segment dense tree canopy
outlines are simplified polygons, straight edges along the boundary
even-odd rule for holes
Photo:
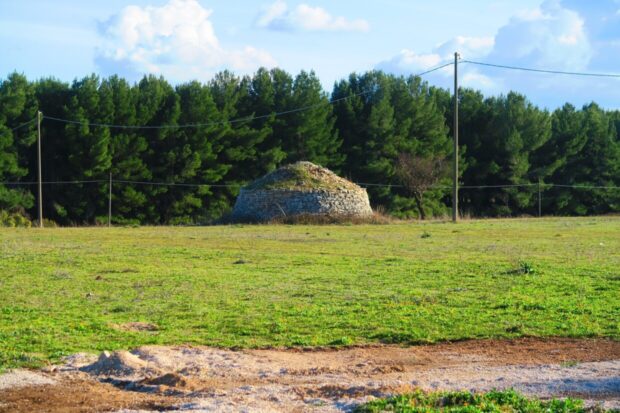
[[[403,184],[403,174],[399,172],[399,158],[444,163],[452,157],[452,97],[449,91],[431,86],[418,77],[399,77],[376,71],[352,75],[336,83],[330,94],[325,91],[315,73],[303,71],[294,76],[280,69],[261,69],[251,76],[238,77],[229,72],[217,73],[209,83],[190,82],[174,86],[162,78],[148,75],[134,85],[116,76],[103,79],[92,75],[68,84],[51,78],[31,82],[17,72],[0,81],[0,210],[34,216],[36,165],[36,114],[39,109],[46,116],[42,124],[44,181],[57,183],[45,185],[44,207],[46,216],[62,224],[92,224],[103,221],[107,215],[109,175],[113,175],[113,218],[116,223],[205,223],[226,214],[242,186],[281,165],[304,159],[329,167],[355,182],[367,184],[372,204],[398,216],[415,217],[423,211],[432,216],[446,214],[450,207],[450,180],[443,174],[417,198]],[[461,191],[461,212],[476,216],[501,216],[535,214],[540,190],[545,214],[581,215],[620,212],[620,173],[620,111],[607,111],[592,103],[580,109],[568,104],[552,112],[538,108],[517,92],[489,98],[474,90],[460,90],[461,183],[468,186]],[[72,120],[64,123],[51,118]]]

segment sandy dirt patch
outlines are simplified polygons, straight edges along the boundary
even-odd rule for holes
[[[100,411],[137,412],[171,410],[190,412],[338,412],[347,411],[368,400],[418,388],[430,390],[472,390],[479,391],[512,387],[528,395],[543,397],[575,396],[608,408],[620,408],[620,343],[608,340],[530,339],[513,340],[482,340],[413,347],[378,346],[341,349],[249,350],[235,351],[193,346],[146,346],[130,351],[106,352],[98,356],[77,353],[46,376],[57,383],[0,389],[0,411],[23,412],[35,410],[32,406],[47,406],[49,412],[81,412]],[[62,401],[70,399],[73,407],[61,409]]]
[[[34,372],[26,370],[13,370],[1,375],[0,376],[0,390],[17,388],[35,385],[55,384],[56,381],[44,373]]]
[[[123,331],[141,332],[150,331],[157,331],[158,327],[156,324],[144,322],[129,322],[121,324],[113,324],[112,327]]]

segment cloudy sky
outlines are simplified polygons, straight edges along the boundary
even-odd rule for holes
[[[456,50],[466,59],[499,64],[565,71],[620,73],[620,0],[393,0],[371,1],[349,0],[228,0],[82,0],[0,0],[0,78],[15,70],[33,78],[52,76],[68,81],[92,73],[104,75],[119,74],[134,81],[146,73],[161,74],[173,82],[195,79],[207,82],[216,71],[229,69],[241,74],[250,73],[261,66],[270,67],[278,66],[290,72],[314,69],[329,91],[335,81],[354,71],[361,72],[376,68],[399,74],[417,73],[449,61]],[[553,109],[567,101],[579,106],[594,100],[609,108],[620,108],[620,79],[574,77],[519,72],[461,64],[461,84],[480,89],[490,95],[515,90],[526,94],[536,104]],[[453,69],[447,68],[425,77],[433,84],[449,88]]]

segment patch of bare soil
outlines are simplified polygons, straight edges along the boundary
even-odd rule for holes
[[[123,391],[110,384],[101,383],[88,377],[80,378],[68,376],[56,384],[35,385],[5,390],[0,390],[0,413],[40,412],[69,413],[85,413],[118,411],[124,409],[155,411],[167,410],[174,404],[178,404],[179,400],[170,399],[156,394]]]
[[[53,379],[61,383],[79,378],[78,386],[88,384],[80,395],[84,409],[97,405],[100,410],[60,410],[62,397],[72,398],[71,387],[66,385],[29,387],[27,393],[24,389],[5,390],[0,396],[44,406],[47,397],[50,401],[48,411],[101,411],[108,406],[120,412],[153,411],[164,408],[155,406],[163,400],[164,404],[186,412],[236,412],[241,410],[253,412],[342,412],[373,398],[410,391],[416,388],[431,390],[465,390],[484,391],[496,388],[514,388],[528,395],[542,397],[574,396],[587,399],[590,404],[602,403],[607,408],[620,408],[620,342],[607,340],[547,339],[526,338],[515,340],[480,340],[409,347],[387,346],[358,347],[343,349],[280,349],[235,351],[193,346],[146,346],[127,352],[104,353],[96,361],[92,356],[76,355],[57,368]],[[31,411],[15,403],[10,411],[20,412]],[[88,401],[92,391],[98,404]],[[35,388],[48,390],[35,392]]]
[[[152,323],[142,322],[127,322],[129,323],[117,324],[113,326],[113,327],[119,330],[126,331],[140,332],[151,331],[158,331],[158,326]]]

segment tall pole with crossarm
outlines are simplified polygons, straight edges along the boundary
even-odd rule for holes
[[[459,108],[458,76],[458,62],[459,56],[458,52],[455,52],[454,57],[454,107],[453,130],[454,141],[453,168],[453,183],[452,206],[452,221],[457,222],[459,218],[458,205],[459,183],[459,120],[458,118]]]
[[[43,197],[42,184],[42,171],[41,148],[41,124],[43,115],[41,111],[38,111],[37,114],[38,138],[37,143],[37,153],[38,175],[38,226],[43,229],[43,202],[42,195]]]

